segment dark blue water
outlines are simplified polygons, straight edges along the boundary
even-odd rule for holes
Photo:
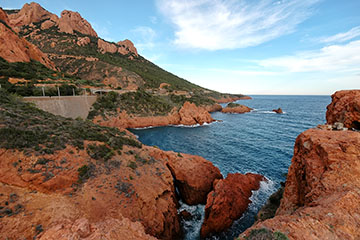
[[[200,127],[164,127],[139,130],[132,130],[139,138],[141,142],[147,145],[156,145],[162,149],[199,155],[209,160],[220,169],[224,177],[229,173],[238,172],[242,173],[251,172],[260,173],[270,180],[268,183],[263,183],[259,191],[255,192],[252,198],[253,202],[246,213],[229,231],[213,237],[213,239],[232,239],[237,236],[254,222],[254,216],[270,194],[276,190],[281,181],[285,180],[293,153],[293,148],[296,137],[305,130],[316,126],[325,123],[326,106],[331,102],[330,96],[252,96],[253,100],[243,100],[237,102],[255,109],[251,112],[244,114],[225,114],[217,112],[212,114],[212,118],[223,121]],[[182,203],[182,208],[187,209],[195,215],[195,220],[182,223],[186,233],[185,239],[197,239],[202,219],[203,206],[188,206]],[[271,110],[280,107],[284,110],[285,114],[275,114]]]

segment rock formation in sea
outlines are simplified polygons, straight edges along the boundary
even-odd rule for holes
[[[221,110],[221,112],[226,113],[237,113],[241,114],[244,113],[249,112],[253,109],[248,107],[247,106],[235,103],[229,103],[226,107]]]
[[[276,109],[273,109],[272,111],[278,114],[283,114],[283,110],[280,108]]]
[[[235,173],[237,174],[230,174],[224,179],[214,181],[214,190],[208,194],[205,209],[205,218],[201,228],[201,237],[204,238],[213,233],[218,233],[223,231],[230,227],[235,220],[241,217],[248,207],[251,202],[250,199],[253,190],[258,190],[260,186],[260,181],[265,180],[264,177],[258,174],[249,173],[245,174]]]
[[[292,239],[360,239],[360,230],[359,226],[360,220],[360,197],[360,132],[351,130],[341,131],[331,130],[332,128],[321,127],[317,129],[309,129],[298,136],[295,143],[294,154],[287,178],[284,193],[279,207],[274,217],[257,223],[240,236],[240,238],[255,234],[260,229],[267,229],[273,232],[280,232]],[[340,91],[333,94],[332,102],[327,108],[327,123],[332,124],[339,121],[350,127],[356,121],[359,111],[356,104],[360,101],[360,89],[351,91]]]

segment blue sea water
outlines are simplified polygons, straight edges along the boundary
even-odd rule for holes
[[[241,100],[236,102],[254,108],[253,112],[242,114],[225,114],[218,112],[212,114],[212,118],[222,121],[199,127],[162,127],[137,130],[132,130],[139,138],[141,142],[147,145],[155,145],[162,149],[199,155],[209,160],[220,169],[225,178],[228,173],[238,172],[242,173],[251,172],[262,174],[269,180],[267,183],[263,182],[260,189],[254,193],[251,199],[253,202],[249,207],[247,211],[228,231],[212,237],[211,239],[232,239],[253,224],[256,213],[269,197],[279,186],[281,181],[285,181],[287,172],[290,165],[293,152],[293,148],[296,137],[305,130],[316,126],[325,123],[326,106],[331,102],[330,96],[271,96],[255,95],[252,100]],[[185,239],[199,239],[199,233],[203,217],[204,205],[188,206],[182,202],[181,209],[186,209],[193,214],[193,219],[182,223],[185,234]],[[276,114],[271,110],[280,107],[284,110],[284,114]]]

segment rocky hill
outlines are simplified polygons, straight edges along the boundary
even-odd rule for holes
[[[99,99],[90,117],[106,125],[119,126],[119,124],[111,125],[111,117],[125,116],[125,122],[140,122],[136,124],[126,124],[135,127],[147,125],[143,122],[150,121],[155,126],[174,124],[200,124],[213,121],[207,111],[222,110],[215,102],[225,102],[249,98],[243,95],[237,95],[223,94],[205,89],[176,76],[162,69],[139,55],[133,43],[127,39],[116,43],[103,40],[97,34],[88,21],[82,18],[79,13],[66,10],[62,12],[60,17],[44,9],[39,4],[34,3],[25,4],[22,9],[1,11],[1,25],[5,30],[6,34],[2,34],[2,39],[6,44],[0,46],[0,53],[2,69],[0,73],[0,82],[11,92],[26,96],[42,95],[44,86],[46,95],[57,95],[57,90],[55,86],[60,86],[63,95],[72,94],[72,89],[79,93],[83,89],[106,89],[107,93],[110,89],[120,94],[126,94],[116,99],[137,99],[144,96],[150,102],[140,105],[133,101],[126,101],[128,104],[120,104],[109,109],[105,106],[108,99],[104,98]],[[185,101],[200,107],[200,116],[187,116],[194,120],[184,120],[180,111],[184,107]],[[134,121],[129,118],[156,117],[155,119],[139,119]],[[47,70],[36,62],[38,61],[51,69]],[[105,107],[100,113],[96,106]],[[162,119],[166,115],[167,119]],[[197,112],[193,110],[186,111]]]

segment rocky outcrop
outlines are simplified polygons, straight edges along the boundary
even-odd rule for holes
[[[127,39],[123,41],[120,41],[116,44],[120,45],[119,50],[118,48],[118,52],[124,55],[129,54],[127,53],[132,53],[136,56],[138,56],[138,54],[137,50],[134,45],[130,40]]]
[[[15,33],[7,26],[0,22],[0,56],[9,62],[29,62],[32,60],[38,61],[48,67],[48,68],[55,69],[55,65],[49,60],[47,56],[43,53],[35,46],[23,38],[21,38]],[[1,9],[0,12],[4,13]]]
[[[47,20],[41,24],[41,29],[44,30],[48,29],[56,25],[57,23],[51,20]]]
[[[118,109],[118,114],[115,116],[109,116],[105,119],[101,116],[96,116],[93,120],[93,122],[104,126],[124,128],[138,128],[162,126],[175,125],[201,125],[215,121],[205,107],[199,107],[192,103],[186,102],[179,111],[175,107],[169,114],[162,116],[151,116],[145,117],[127,114],[126,111],[121,111],[121,109]]]
[[[179,154],[179,158],[175,159],[169,159],[167,164],[172,174],[175,179],[175,184],[180,192],[181,196],[185,203],[190,205],[201,204],[206,204],[207,195],[212,189],[212,185],[214,180],[224,178],[221,174],[219,169],[210,162],[201,157],[197,156],[193,156],[185,154]]]
[[[251,201],[249,199],[252,194],[252,190],[257,190],[260,186],[260,181],[264,180],[264,177],[258,174],[249,173],[243,174],[235,173],[237,174],[229,174],[224,180],[215,180],[214,185],[214,190],[208,194],[205,209],[205,217],[204,222],[201,228],[201,237],[204,238],[213,233],[221,232],[230,227],[235,220],[241,217],[241,216],[246,210]]]
[[[187,102],[186,101],[180,110],[179,109],[180,123],[178,124],[189,125],[193,125],[198,124],[202,125],[205,123],[210,123],[214,121],[214,120],[209,113],[205,108],[196,106],[194,103]]]
[[[328,124],[333,125],[336,123],[342,123],[344,128],[352,128],[360,130],[360,90],[344,90],[335,92],[332,96],[332,103],[329,105],[327,107],[326,119]]]
[[[9,20],[7,15],[0,6],[0,20],[5,23],[5,24],[9,26]]]
[[[230,104],[232,103],[228,104],[228,106],[222,109],[221,112],[226,113],[236,113],[240,114],[244,113],[249,112],[253,109],[251,108],[250,108],[244,105],[238,104]]]
[[[89,44],[90,42],[90,38],[88,37],[78,37],[77,42],[76,42],[78,46],[85,46]]]
[[[280,108],[276,109],[273,109],[272,111],[278,114],[283,114],[283,110]]]
[[[205,106],[205,108],[209,113],[221,111],[223,109],[221,105],[219,104],[215,104],[213,105],[209,105]]]
[[[98,39],[98,48],[100,52],[104,54],[105,53],[109,52],[110,53],[116,53],[118,51],[118,47],[115,44],[107,42],[101,39]]]
[[[29,4],[27,2],[18,13],[12,14],[9,15],[10,23],[11,27],[15,27],[14,29],[18,29],[16,27],[20,27],[25,25],[29,25],[32,23],[39,22],[47,19],[51,19],[52,21],[56,23],[58,21],[58,17],[56,15],[49,12],[40,6],[38,3],[33,2]]]
[[[352,131],[336,131],[316,129],[310,129],[299,135],[296,140],[294,154],[286,182],[284,194],[279,208],[274,218],[258,223],[246,232],[243,236],[249,234],[253,229],[265,228],[286,233],[290,239],[358,239],[360,236],[360,231],[358,225],[360,221],[360,215],[354,213],[360,212],[360,160],[360,133]]]
[[[61,32],[72,34],[76,31],[86,35],[97,37],[97,34],[90,24],[89,22],[82,18],[80,14],[78,12],[74,12],[66,10],[65,10],[61,13],[61,17],[58,24],[59,30]]]

